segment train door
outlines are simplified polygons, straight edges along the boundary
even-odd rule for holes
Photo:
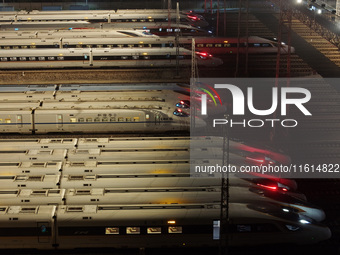
[[[17,115],[16,117],[16,121],[17,127],[21,128],[23,126],[22,119],[22,115]]]
[[[159,128],[159,127],[161,124],[161,115],[159,113],[155,113],[154,118],[154,120],[155,128]]]
[[[90,49],[89,53],[84,53],[83,56],[83,64],[90,65],[88,66],[93,66],[93,56],[92,49]]]
[[[50,222],[37,222],[37,227],[38,243],[49,243],[51,239],[51,235],[52,237]]]
[[[61,114],[57,114],[57,128],[62,128],[63,126],[63,116]]]

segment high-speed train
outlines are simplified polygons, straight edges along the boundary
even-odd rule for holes
[[[148,187],[140,188],[84,188],[76,189],[72,188],[66,189],[52,189],[48,190],[34,189],[2,189],[0,193],[0,205],[46,205],[50,204],[61,205],[108,204],[178,204],[201,203],[220,203],[221,195],[221,186],[181,187],[175,187],[166,187],[152,188]],[[322,209],[308,202],[284,193],[269,191],[265,189],[253,187],[230,186],[228,189],[229,195],[229,202],[234,203],[254,203],[263,202],[280,205],[286,211],[293,211],[319,222],[325,219],[325,214]]]
[[[279,206],[264,204],[229,203],[229,216],[228,233],[221,231],[220,212],[220,205],[211,203],[207,204],[197,203],[198,204],[168,205],[161,204],[157,205],[107,205],[19,206],[0,206],[0,241],[0,248],[13,249],[23,248],[48,249],[67,249],[97,247],[129,248],[170,247],[217,247],[221,238],[227,237],[229,245],[236,246],[274,244],[313,244],[330,238],[331,234],[330,229],[310,219],[296,213],[283,211]]]
[[[176,47],[176,41],[174,37],[163,37],[159,38],[151,37],[145,37],[141,38],[137,37],[111,38],[101,38],[99,42],[97,38],[67,38],[67,33],[65,33],[65,37],[59,37],[36,39],[29,39],[25,40],[19,39],[15,40],[11,39],[0,39],[0,49],[17,49],[40,48],[145,48]],[[200,37],[195,38],[195,49],[215,55],[226,55],[239,53],[244,54],[246,53],[246,48],[248,48],[248,54],[277,54],[279,45],[276,41],[254,36],[248,38],[248,43],[245,37],[238,42],[238,38]],[[178,42],[180,46],[188,49],[192,49],[192,39],[181,37]],[[288,46],[283,43],[280,47],[281,54],[288,54]],[[296,52],[292,46],[291,53]]]
[[[180,66],[191,66],[191,51],[181,48],[177,57],[176,48],[171,48],[166,48],[81,48],[59,49],[42,49],[38,51],[34,49],[23,49],[7,51],[0,50],[0,69],[25,69],[40,68],[44,69],[55,68],[92,68],[113,67],[117,68],[121,67],[126,68],[168,67],[175,66],[178,62]],[[198,65],[205,66],[218,66],[222,64],[222,60],[204,52],[196,52],[196,57]]]
[[[14,31],[1,31],[0,39],[29,39],[38,38],[42,39],[55,38],[53,37],[60,38],[122,38],[126,37],[130,38],[135,37],[159,37],[145,30],[131,29],[122,30],[116,29],[71,29],[69,30],[54,30],[20,31],[22,30]]]
[[[189,99],[189,96],[178,91],[166,90],[158,93],[160,97],[150,97],[150,95],[142,91],[123,92],[121,91],[97,92],[100,94],[106,94],[107,99],[103,101],[98,100],[98,94],[94,94],[85,101],[80,101],[82,98],[82,93],[67,92],[63,96],[49,102],[41,100],[30,97],[30,93],[26,94],[29,101],[25,102],[5,100],[0,105],[0,128],[3,133],[31,133],[74,132],[148,132],[188,131],[190,122],[189,116],[180,116],[174,113],[177,109],[176,104],[181,100]],[[201,123],[202,127],[205,125],[204,121],[197,118],[197,122]],[[66,95],[74,99],[71,101],[67,101]],[[90,93],[85,93],[85,96]]]
[[[92,23],[120,23],[157,22],[157,23],[168,22],[169,17],[170,15],[170,22],[175,23],[177,18],[179,22],[199,27],[205,27],[209,25],[207,21],[202,16],[191,13],[187,14],[181,13],[177,14],[174,11],[169,13],[168,10],[151,10],[145,9],[143,10],[136,10],[130,11],[126,10],[112,11],[102,11],[98,12],[94,11],[85,11],[77,12],[71,11],[49,12],[37,11],[26,14],[19,13],[14,15],[12,14],[2,14],[0,17],[0,22],[42,22],[47,21],[51,22],[56,21],[88,21]]]

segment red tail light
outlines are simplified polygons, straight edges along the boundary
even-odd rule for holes
[[[192,20],[195,21],[200,19],[196,16],[188,15],[187,17]]]
[[[264,188],[275,191],[279,188],[277,186],[273,186],[265,185],[257,183],[257,185],[263,188]]]
[[[213,56],[209,53],[207,52],[196,52],[196,54],[202,58],[206,58],[211,57]]]

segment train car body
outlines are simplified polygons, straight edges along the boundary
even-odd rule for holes
[[[68,189],[65,194],[65,203],[69,205],[98,204],[172,204],[206,203],[220,202],[220,189],[217,187],[200,187],[196,188],[188,187],[163,187],[161,188],[145,188],[139,189],[135,188],[129,189],[114,189],[110,188],[88,189]]]
[[[64,11],[60,12],[33,12],[26,14],[8,14],[0,16],[0,22],[11,22],[15,23],[20,22],[42,22],[47,21],[51,22],[60,21],[88,21],[91,23],[116,23],[114,24],[125,23],[154,22],[168,22],[169,16],[172,23],[176,23],[176,21],[183,24],[187,24],[199,27],[205,27],[209,25],[207,21],[201,16],[196,16],[193,14],[188,14],[172,12],[165,10],[150,11],[146,9],[145,10],[135,11],[127,11],[121,10],[117,12],[112,11],[102,12],[83,11],[81,12],[70,12]]]
[[[251,36],[249,37],[243,37],[238,40],[238,38],[226,38],[220,37],[200,38],[196,38],[196,46],[197,48],[215,55],[227,55],[239,53],[244,54],[248,52],[248,54],[275,54],[278,52],[278,48],[280,48],[280,54],[288,54],[288,45],[284,44],[279,45],[274,39],[270,40],[268,39],[255,36]],[[295,48],[291,46],[291,53],[295,53]]]
[[[60,173],[62,169],[62,161],[58,162],[30,162],[24,161],[26,162],[0,162],[0,169],[1,175],[37,175],[48,174],[48,175],[52,174],[56,175],[60,174]]]
[[[108,138],[102,137],[104,138],[79,138],[77,145],[77,149],[86,149],[98,147],[99,148],[142,148],[162,148],[160,147],[167,148],[188,148],[190,145],[190,141],[191,141],[190,137],[149,137],[137,138],[139,137],[133,138]]]
[[[112,160],[116,161],[131,160],[131,153],[133,153],[133,159],[137,161],[140,160],[188,160],[190,156],[189,149],[187,148],[177,148],[173,149],[163,148],[144,148],[138,149],[134,148],[118,149],[111,149],[100,148],[96,149],[76,149],[68,151],[68,160],[72,161],[91,160],[107,161]]]
[[[180,100],[188,100],[189,96],[179,88],[172,90],[168,88],[157,90],[136,89],[133,86],[126,90],[122,89],[107,91],[50,91],[46,94],[42,91],[10,92],[6,93],[7,97],[0,101],[0,127],[2,132],[7,133],[28,133],[79,132],[92,132],[97,133],[118,132],[159,132],[188,131],[190,122],[189,115],[185,116],[178,116],[173,113],[177,110],[176,105]],[[205,126],[205,121],[197,118],[196,122],[201,126]],[[56,148],[57,139],[52,147]],[[153,91],[155,95],[150,95]]]
[[[39,68],[43,69],[54,68],[90,68],[113,67],[146,68],[149,67],[167,67],[176,66],[176,59],[177,57],[175,48],[161,48],[141,49],[137,48],[125,49],[95,48],[73,48],[71,49],[42,49],[38,51],[34,49],[23,49],[0,52],[0,69],[26,69]],[[198,65],[209,66],[217,66],[222,64],[222,60],[210,56],[204,57],[196,55]],[[189,50],[181,49],[178,56],[180,66],[189,66],[191,63],[191,53]]]
[[[0,219],[1,223],[0,232],[0,247],[3,249],[32,249],[30,248],[39,249],[51,249],[53,242],[53,238],[55,231],[54,226],[54,218],[56,211],[56,206],[0,206]]]
[[[9,150],[0,150],[0,154],[1,158],[6,159],[7,162],[32,161],[41,162],[51,161],[52,162],[59,162],[64,160],[67,154],[67,149],[31,149],[21,148],[23,149]]]
[[[6,149],[11,150],[24,149],[22,148],[29,149],[74,149],[78,141],[76,138],[44,138],[40,139],[0,139],[0,146],[5,144]]]
[[[64,109],[61,113],[60,110],[40,109],[35,111],[35,133],[64,132],[89,132],[98,133],[113,132],[117,133],[124,132],[166,132],[176,130],[188,131],[189,125],[189,120],[181,119],[174,120],[174,118],[159,110],[137,109],[116,109],[99,108],[95,109]]]
[[[172,187],[183,187],[190,186],[194,187],[207,186],[215,186],[219,184],[221,179],[213,178],[193,178],[188,174],[149,174],[129,175],[125,174],[121,175],[107,174],[100,175],[63,175],[60,184],[60,188],[68,189],[71,188],[133,188],[156,187],[165,187],[163,186]]]
[[[57,189],[59,183],[60,175],[45,175],[41,174],[41,175],[0,175],[0,180],[1,188],[4,189],[15,189],[19,188],[38,189]]]
[[[6,239],[6,242],[0,242],[0,247],[9,249],[13,248],[64,249],[105,247],[122,248],[175,247],[201,247],[217,247],[220,239],[219,204],[159,205],[88,205],[82,206],[78,205],[72,206],[0,206],[0,239]],[[330,238],[331,234],[329,229],[322,225],[309,221],[302,216],[289,212],[284,212],[277,206],[230,203],[229,207],[230,213],[230,222],[227,235],[229,244],[233,246],[276,244],[312,244]],[[227,234],[222,232],[223,237]]]
[[[189,160],[133,160],[121,161],[123,160],[115,161],[86,161],[81,160],[77,161],[67,161],[63,167],[63,173],[68,175],[75,174],[73,175],[94,174],[146,174],[179,173],[187,173],[189,169]]]
[[[65,190],[63,189],[14,189],[4,190],[2,189],[0,193],[0,206],[19,205],[62,205],[64,204]]]
[[[19,39],[15,40],[11,39],[4,39],[0,40],[0,49],[37,48],[119,48],[142,48],[175,47],[176,44],[175,37],[171,36],[154,38],[152,37],[146,37],[142,38],[138,37],[110,38],[103,38],[99,41],[95,38],[67,38],[68,34],[66,32],[64,37],[59,36],[39,39],[31,39],[23,40]],[[251,36],[247,38],[240,38],[239,42],[237,38],[217,37],[195,37],[195,46],[197,50],[220,56],[239,53],[244,54],[248,52],[248,54],[277,54],[279,45],[276,41],[255,36]],[[192,45],[192,38],[182,37],[179,40],[179,44],[186,49],[191,49]],[[280,49],[280,54],[288,54],[288,46],[285,44],[281,44]],[[294,47],[291,47],[291,53],[295,52]]]
[[[130,38],[135,37],[159,37],[145,30],[131,29],[124,30],[104,29],[97,29],[91,28],[93,29],[73,29],[61,30],[57,29],[53,30],[35,30],[37,31],[31,30],[23,31],[19,29],[16,31],[1,31],[0,39],[33,39],[57,38],[121,38],[126,37]]]
[[[19,132],[17,133],[27,134],[32,133],[33,122],[32,115],[32,109],[28,108],[20,108],[20,105],[15,108],[7,108],[10,106],[5,103],[5,108],[0,108],[0,128],[1,132],[6,133]]]

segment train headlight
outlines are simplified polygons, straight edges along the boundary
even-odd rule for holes
[[[310,224],[311,222],[307,220],[303,219],[302,219],[298,221],[302,224]]]

